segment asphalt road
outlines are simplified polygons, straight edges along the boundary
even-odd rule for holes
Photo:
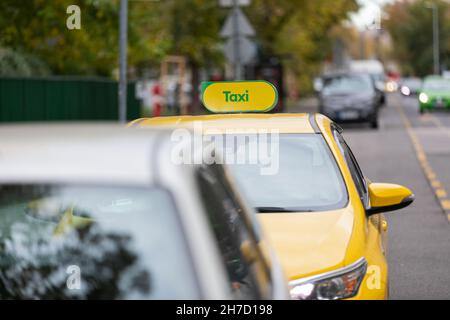
[[[373,181],[403,184],[413,190],[417,199],[410,207],[394,212],[386,214],[389,223],[388,254],[390,277],[390,299],[450,299],[450,112],[436,112],[419,115],[417,98],[402,97],[398,94],[389,94],[385,107],[380,110],[380,128],[376,130],[371,129],[366,125],[344,125],[344,136],[356,156],[365,175]],[[296,112],[317,112],[315,99],[309,99],[289,110]]]

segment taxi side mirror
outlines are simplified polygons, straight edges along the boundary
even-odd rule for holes
[[[371,206],[367,211],[367,215],[371,215],[384,212],[392,211],[404,208],[411,204],[414,200],[414,194],[407,188],[403,186],[394,184],[382,183],[370,183],[368,188],[369,192],[369,197]]]

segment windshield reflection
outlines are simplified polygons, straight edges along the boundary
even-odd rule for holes
[[[110,188],[67,186],[2,186],[0,201],[0,297],[18,299],[118,299],[141,298],[191,298],[196,296],[195,285],[192,279],[180,278],[186,274],[192,274],[186,255],[175,214],[170,198],[165,191],[153,189]],[[166,230],[175,230],[174,235],[168,235]],[[185,263],[174,264],[184,259]]]

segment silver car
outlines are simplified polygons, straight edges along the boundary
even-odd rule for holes
[[[0,298],[9,299],[288,299],[286,282],[278,262],[264,238],[250,210],[234,187],[234,183],[223,166],[216,164],[175,164],[172,157],[173,145],[168,131],[127,129],[109,125],[15,125],[0,127]]]

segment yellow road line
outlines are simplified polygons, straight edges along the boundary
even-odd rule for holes
[[[442,210],[447,218],[448,222],[450,222],[450,198],[448,198],[448,194],[443,185],[438,179],[436,175],[427,158],[426,154],[422,145],[412,127],[412,125],[401,106],[397,104],[396,107],[402,119],[403,123],[405,127],[414,149],[416,157],[423,171],[425,176],[434,192],[436,198]],[[429,118],[436,126],[450,135],[450,131],[435,117],[433,115],[429,115]]]
[[[447,193],[445,189],[437,189],[436,191],[435,189],[436,196],[439,198],[445,198],[447,197]]]
[[[445,200],[441,200],[441,204],[444,209],[449,210],[450,210],[450,200],[446,199]]]

